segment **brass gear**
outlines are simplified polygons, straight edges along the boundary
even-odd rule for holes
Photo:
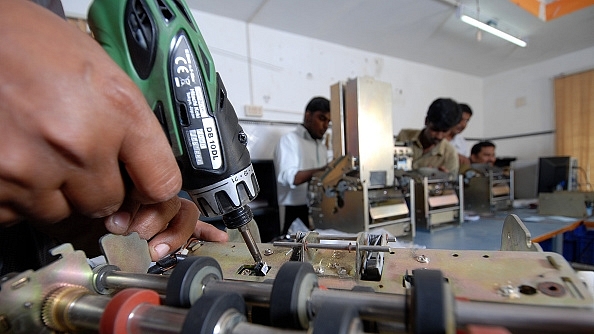
[[[41,315],[44,325],[58,332],[72,332],[76,328],[71,327],[69,322],[67,310],[69,309],[70,305],[84,295],[91,294],[89,290],[81,286],[71,285],[66,285],[55,289],[47,295],[42,304],[41,311]]]

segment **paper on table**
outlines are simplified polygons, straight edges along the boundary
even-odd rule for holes
[[[561,221],[566,222],[574,222],[578,220],[578,219],[570,217],[560,216],[529,216],[531,217],[522,218],[522,221],[531,222],[538,222],[542,221],[546,219],[552,219]]]

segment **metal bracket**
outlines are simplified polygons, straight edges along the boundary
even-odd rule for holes
[[[505,218],[502,233],[500,251],[534,251],[543,252],[542,247],[537,243],[533,243],[531,240],[531,235],[527,228],[517,215],[511,214]]]

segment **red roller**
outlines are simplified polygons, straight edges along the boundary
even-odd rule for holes
[[[103,334],[127,334],[127,322],[129,317],[138,305],[143,303],[147,303],[156,305],[160,305],[160,298],[157,292],[151,290],[135,288],[129,288],[117,293],[107,305],[101,318],[100,323],[99,332]]]

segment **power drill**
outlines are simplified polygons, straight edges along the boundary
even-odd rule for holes
[[[225,227],[239,230],[256,264],[254,268],[257,275],[265,275],[268,269],[247,225],[254,216],[247,204],[257,196],[259,188],[247,147],[247,136],[239,124],[236,114],[219,75],[215,70],[212,58],[191,12],[183,0],[95,0],[89,8],[88,22],[94,37],[139,87],[162,125],[169,140],[183,177],[183,189],[189,194],[200,210],[207,217],[222,216]]]

